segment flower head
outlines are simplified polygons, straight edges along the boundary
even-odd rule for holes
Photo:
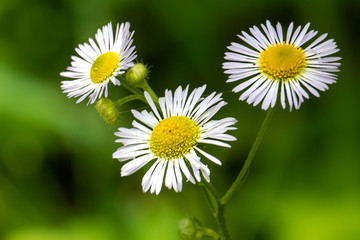
[[[132,110],[133,115],[139,121],[133,121],[131,129],[121,128],[114,134],[120,138],[115,141],[124,144],[112,156],[120,161],[130,161],[123,166],[121,170],[121,176],[131,175],[151,161],[156,160],[144,176],[142,181],[143,191],[149,191],[158,194],[162,187],[164,175],[165,175],[165,186],[178,192],[182,190],[182,183],[183,173],[187,180],[195,184],[195,179],[200,182],[201,180],[200,171],[207,182],[210,181],[209,177],[210,171],[206,165],[200,161],[201,159],[198,153],[215,163],[221,165],[220,160],[206,152],[200,148],[200,144],[210,144],[225,147],[231,146],[223,141],[234,141],[236,138],[225,133],[229,130],[237,129],[232,126],[236,123],[235,119],[230,117],[219,120],[211,120],[214,115],[226,104],[222,99],[220,94],[213,93],[202,99],[202,95],[205,90],[205,86],[196,89],[188,95],[188,86],[183,90],[179,86],[173,95],[171,91],[166,90],[165,97],[159,98],[160,114],[149,94],[145,91],[145,96],[153,112],[144,111],[140,112]],[[193,174],[189,171],[188,167],[191,167]]]
[[[233,52],[225,52],[225,59],[229,61],[222,64],[226,74],[230,74],[228,82],[242,80],[244,81],[233,89],[234,92],[239,92],[245,90],[242,94],[239,99],[243,100],[247,99],[248,104],[258,105],[262,100],[262,109],[267,110],[270,106],[274,108],[280,89],[280,103],[285,110],[287,100],[291,111],[293,105],[297,110],[305,98],[309,98],[308,92],[318,97],[320,96],[317,90],[324,91],[328,89],[328,85],[336,82],[337,76],[333,73],[338,71],[340,57],[328,57],[339,51],[336,44],[333,39],[322,41],[326,38],[327,34],[323,34],[310,44],[304,45],[318,33],[314,30],[308,31],[310,23],[306,24],[302,30],[300,25],[293,32],[293,23],[290,24],[284,38],[281,24],[278,22],[275,29],[268,20],[265,25],[261,25],[263,32],[257,27],[250,28],[251,35],[243,31],[238,37],[251,47],[236,43],[233,43],[227,48]]]
[[[67,68],[67,71],[60,73],[61,76],[74,79],[69,81],[62,81],[61,87],[64,93],[67,93],[67,97],[80,97],[76,103],[83,101],[86,97],[90,97],[88,103],[94,103],[96,99],[101,98],[104,91],[105,98],[108,94],[108,84],[110,81],[115,85],[120,85],[120,81],[116,77],[117,75],[125,73],[125,70],[134,65],[133,61],[136,57],[135,46],[131,46],[133,41],[132,38],[134,32],[129,32],[130,24],[127,22],[120,25],[117,24],[115,36],[113,34],[112,24],[109,23],[101,29],[99,29],[95,35],[96,42],[90,38],[88,43],[81,44],[75,49],[79,56],[72,56],[71,66]]]

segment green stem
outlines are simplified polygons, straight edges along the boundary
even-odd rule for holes
[[[135,100],[141,100],[147,103],[146,100],[143,95],[131,95],[124,97],[120,99],[115,102],[114,103],[114,104],[117,108],[124,104],[125,103]]]
[[[143,95],[143,92],[139,89],[131,86],[125,81],[121,81],[121,86],[122,86],[127,89],[133,93],[135,94],[133,95]]]
[[[203,181],[201,185],[203,187],[203,191],[208,202],[211,211],[213,215],[216,220],[220,230],[220,234],[221,234],[223,240],[231,240],[231,237],[225,220],[224,211],[224,206],[221,202],[215,189],[212,185],[212,184],[206,181]]]
[[[159,104],[158,96],[156,94],[145,80],[143,85],[142,83],[143,87],[142,85],[141,87],[143,90],[148,92],[153,100],[156,104]]]
[[[225,219],[224,209],[224,205],[219,202],[218,213],[216,219],[221,231],[221,235],[222,235],[224,240],[231,240],[230,232],[229,232]]]
[[[124,87],[136,95],[142,96],[144,101],[146,104],[147,102],[144,96],[144,92],[142,91],[147,91],[150,95],[153,100],[159,109],[159,104],[158,97],[156,94],[145,80],[144,80],[142,84],[137,87],[132,86],[125,81],[123,81],[121,82],[123,87]],[[142,89],[139,89],[140,88]]]
[[[239,188],[245,180],[244,177],[246,177],[246,173],[248,172],[249,168],[257,150],[261,142],[265,132],[273,114],[275,108],[270,108],[267,112],[266,116],[263,122],[256,138],[254,142],[246,160],[241,170],[236,179],[223,197],[222,196],[221,203],[224,205],[232,198],[234,194]]]
[[[220,202],[220,198],[219,198],[217,193],[214,187],[209,183],[205,181],[203,181],[199,184],[202,188],[209,205],[209,207],[213,215],[216,217],[218,213],[218,206]]]

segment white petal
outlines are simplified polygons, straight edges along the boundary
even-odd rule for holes
[[[281,43],[285,40],[283,40],[283,35],[282,28],[280,23],[277,23],[276,28],[277,26],[277,34],[279,38],[279,42]]]
[[[221,165],[222,164],[220,160],[213,156],[209,154],[197,147],[194,148],[207,158],[213,162],[219,165]]]
[[[146,173],[143,178],[142,181],[143,192],[147,192],[151,186],[153,181],[153,180],[152,176],[155,168],[162,160],[158,159],[150,168]]]
[[[187,179],[188,180],[194,184],[196,183],[195,180],[192,175],[188,169],[184,160],[181,156],[179,159],[179,164],[182,171],[186,177]]]
[[[132,123],[132,125],[136,128],[149,134],[150,136],[152,132],[153,131],[144,126],[140,124],[134,120]]]
[[[229,148],[232,147],[228,144],[220,141],[209,139],[199,139],[199,142],[204,143],[215,145]]]
[[[163,164],[162,168],[158,171],[160,172],[155,174],[157,175],[156,177],[157,181],[155,189],[156,196],[157,195],[159,194],[162,187],[163,180],[166,166],[166,163],[168,162],[164,161]]]
[[[124,165],[121,170],[121,176],[127,176],[132,174],[144,166],[155,157],[149,154],[141,157],[135,158],[137,159],[132,160]]]
[[[179,192],[182,190],[182,176],[180,168],[180,163],[179,159],[175,159],[174,161],[175,169],[175,173],[177,185],[177,188]]]
[[[282,80],[281,85],[280,98],[281,104],[284,110],[286,107],[285,98],[285,94],[284,83]]]
[[[286,38],[286,44],[289,44],[290,43],[290,39],[292,35],[293,26],[293,22],[291,22],[288,28]]]
[[[172,160],[168,160],[168,164],[165,180],[165,186],[170,189],[173,187],[173,182],[175,173],[174,170],[174,161]]]
[[[162,119],[155,105],[155,104],[152,99],[150,95],[146,90],[144,93],[146,99],[150,106],[152,110],[155,114],[160,121]]]

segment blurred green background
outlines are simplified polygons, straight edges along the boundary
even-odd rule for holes
[[[235,84],[225,84],[226,77],[221,67],[226,48],[232,41],[238,41],[236,34],[269,19],[274,25],[278,20],[286,27],[292,20],[297,26],[311,22],[311,28],[334,38],[341,50],[337,55],[343,57],[337,84],[330,85],[330,90],[322,93],[320,98],[312,97],[304,102],[299,111],[277,109],[252,166],[250,175],[243,187],[226,208],[226,214],[233,239],[260,240],[360,240],[360,144],[359,82],[360,1],[333,0],[313,1],[258,0],[246,1],[231,0],[217,1],[104,0],[100,1],[88,0],[0,0],[0,230],[0,240],[106,240],[110,239],[151,240],[166,240],[179,239],[176,232],[178,221],[184,217],[195,216],[206,226],[216,228],[216,223],[207,209],[205,200],[198,186],[185,182],[181,194],[164,188],[158,196],[142,193],[141,180],[146,168],[128,177],[120,178],[121,164],[110,155],[121,145],[115,143],[114,133],[119,126],[130,127],[132,117],[129,108],[143,108],[144,104],[133,102],[123,106],[118,126],[108,126],[98,115],[93,106],[86,107],[86,103],[75,104],[75,99],[69,99],[60,90],[61,73],[70,63],[70,56],[75,54],[74,47],[93,37],[97,29],[109,22],[130,22],[139,59],[152,66],[149,83],[160,97],[166,88],[174,90],[178,85],[196,87],[207,84],[207,94],[213,91],[224,92],[223,97],[229,104],[220,111],[216,118],[232,116],[238,119],[237,130],[231,133],[238,138],[231,150],[205,146],[207,150],[221,159],[224,165],[219,167],[208,161],[212,182],[222,195],[235,177],[245,159],[265,115],[261,109],[238,101],[239,94],[230,93]],[[128,93],[122,87],[110,87],[110,96],[114,99]]]

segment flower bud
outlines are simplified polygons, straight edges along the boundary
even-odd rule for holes
[[[198,231],[200,226],[199,222],[196,218],[192,217],[193,218],[186,218],[182,219],[179,223],[178,234],[179,234],[181,239],[184,240],[190,240],[197,239],[201,239],[202,235],[201,232]]]
[[[202,226],[199,220],[198,220],[194,217],[190,217],[192,218],[186,218],[182,219],[179,223],[178,233],[181,239],[184,240],[219,240],[220,236],[213,230]]]
[[[134,66],[127,70],[126,74],[125,72],[124,82],[125,80],[127,84],[133,87],[137,87],[141,88],[146,83],[146,79],[148,74],[148,69],[144,64],[140,63],[136,63]]]
[[[102,99],[98,100],[95,107],[98,112],[100,115],[105,121],[106,122],[111,125],[115,125],[117,122],[119,118],[119,112],[117,108],[113,102],[110,99],[106,98],[100,98]]]

